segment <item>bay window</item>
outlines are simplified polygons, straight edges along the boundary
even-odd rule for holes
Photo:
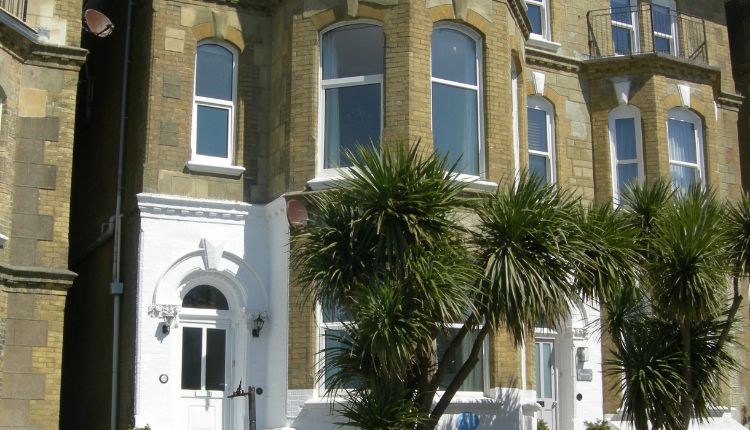
[[[384,51],[384,36],[381,26],[365,23],[357,23],[336,27],[323,33],[321,37],[321,84],[320,99],[322,103],[320,123],[320,140],[323,146],[319,148],[318,163],[318,172],[324,174],[335,174],[335,169],[352,166],[347,154],[356,155],[359,146],[371,145],[379,149],[382,126],[382,94]]]
[[[615,203],[619,203],[621,194],[630,186],[638,183],[642,183],[644,179],[644,173],[640,116],[638,109],[632,106],[621,106],[611,111],[609,115],[609,126],[610,148],[612,164],[612,177],[613,195]]]
[[[465,28],[441,23],[433,30],[431,43],[432,89],[432,127],[435,152],[447,157],[449,165],[456,163],[456,173],[478,176],[483,174],[483,157],[481,120],[482,112],[481,79],[481,40],[478,34]]]
[[[694,113],[686,109],[676,108],[669,111],[667,123],[668,139],[668,146],[671,182],[675,189],[685,189],[693,184],[705,184],[703,145],[703,127],[701,119]]]
[[[540,97],[529,97],[527,103],[528,139],[528,166],[529,174],[551,184],[556,182],[554,127],[554,108],[547,100]]]

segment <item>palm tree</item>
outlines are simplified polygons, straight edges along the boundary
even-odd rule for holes
[[[711,191],[695,186],[681,193],[673,193],[668,183],[658,182],[648,187],[635,186],[623,198],[623,209],[629,220],[628,224],[637,230],[634,242],[641,258],[641,273],[638,289],[628,285],[616,292],[606,304],[607,321],[605,327],[615,346],[614,373],[620,376],[624,417],[634,423],[636,429],[646,429],[648,421],[653,428],[687,429],[691,418],[703,421],[719,399],[721,383],[736,365],[727,348],[732,341],[731,330],[740,300],[736,286],[732,305],[727,309],[727,278],[734,273],[735,284],[743,267],[741,261],[747,254],[735,239],[741,236],[739,221],[750,219],[739,205],[728,213]],[[730,237],[730,228],[735,230]]]
[[[633,243],[617,224],[617,216],[611,208],[583,211],[577,197],[523,174],[517,183],[500,188],[493,194],[472,197],[442,158],[435,155],[420,158],[416,145],[409,150],[400,147],[380,153],[364,150],[352,158],[354,169],[342,173],[346,179],[333,189],[310,198],[316,224],[293,237],[294,265],[309,294],[320,306],[348,315],[349,321],[331,339],[321,374],[328,391],[342,390],[347,401],[341,405],[345,424],[367,429],[433,429],[477,361],[487,334],[500,329],[508,330],[516,344],[521,344],[538,321],[558,322],[568,314],[571,303],[584,297],[595,298],[608,294],[612,279],[622,279],[635,265],[635,254],[623,244]],[[448,366],[470,332],[473,339],[472,348],[436,404],[434,399]],[[438,358],[436,338],[448,335],[447,323],[459,323],[460,327]]]

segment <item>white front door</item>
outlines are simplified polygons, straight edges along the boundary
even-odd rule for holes
[[[537,401],[541,408],[540,419],[545,421],[550,430],[557,430],[557,386],[555,361],[554,340],[538,340],[535,342],[536,384]]]
[[[187,323],[183,322],[179,330],[181,337],[180,416],[178,430],[219,430],[228,429],[229,404],[226,398],[227,384],[229,373],[229,365],[232,361],[231,354],[230,325],[219,322],[193,322]]]

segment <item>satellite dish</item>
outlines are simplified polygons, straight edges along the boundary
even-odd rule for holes
[[[287,216],[290,226],[294,227],[298,227],[306,225],[308,220],[308,213],[306,208],[304,204],[300,200],[292,199],[287,202]]]
[[[108,36],[114,31],[114,25],[108,17],[99,11],[92,9],[88,9],[84,11],[84,25],[87,31],[95,36],[103,38]]]

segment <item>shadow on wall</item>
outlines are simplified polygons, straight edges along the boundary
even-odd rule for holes
[[[457,430],[466,428],[466,414],[476,414],[479,422],[477,427],[469,427],[478,430],[500,429],[507,430],[520,430],[520,426],[522,414],[521,405],[521,391],[517,389],[504,389],[496,388],[494,398],[480,397],[457,396],[448,408],[436,427],[439,430]],[[340,410],[340,404],[333,404],[323,399],[313,399],[305,404],[291,426],[296,429],[317,430],[331,430],[338,429],[343,419],[339,414]]]

